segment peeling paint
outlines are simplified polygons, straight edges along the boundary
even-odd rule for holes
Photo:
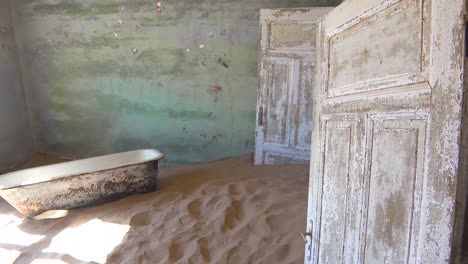
[[[254,147],[258,27],[258,9],[262,7],[294,7],[316,5],[338,4],[338,0],[292,1],[286,2],[277,0],[224,2],[211,0],[162,2],[162,12],[156,11],[156,1],[91,1],[61,0],[57,1],[37,0],[13,0],[18,45],[25,85],[33,112],[33,123],[37,128],[39,149],[43,151],[85,157],[144,147],[156,148],[167,154],[164,163],[195,163],[227,157],[253,151]],[[208,91],[218,84],[223,86],[222,91]],[[222,137],[216,136],[215,142],[207,142],[219,133]],[[206,133],[207,139],[198,137],[200,133]]]
[[[158,160],[143,160],[134,164],[73,175],[66,175],[53,179],[20,186],[10,187],[0,190],[0,195],[20,212],[25,216],[32,217],[49,210],[70,209],[78,208],[110,202],[133,194],[144,193],[155,191],[157,187]],[[25,170],[23,171],[14,172],[15,176],[22,178],[21,173],[29,173]],[[66,172],[67,163],[58,166],[64,166]],[[41,169],[47,171],[48,165]],[[109,157],[97,157],[103,159],[111,157]]]
[[[336,262],[357,263],[460,263],[457,257],[461,233],[459,212],[464,203],[456,203],[457,193],[467,193],[459,189],[466,180],[459,160],[463,89],[463,20],[464,1],[455,1],[449,5],[443,0],[428,1],[418,0],[387,1],[381,0],[369,1],[347,0],[320,22],[318,37],[317,84],[319,88],[314,91],[314,111],[321,114],[314,117],[313,141],[320,143],[313,144],[308,217],[308,229],[313,231],[312,237],[320,237],[320,242],[307,245],[311,258],[307,263],[320,263],[328,256],[341,256]],[[330,157],[326,154],[340,150],[342,146],[329,137],[346,127],[350,127],[352,139],[346,148],[353,151],[349,159],[339,153]],[[333,182],[335,176],[327,171],[331,163],[344,158],[350,162],[350,168],[343,175],[347,176],[345,189],[342,182]],[[336,199],[348,201],[343,216],[327,211],[329,206],[336,206]],[[334,240],[344,243],[342,247],[326,247]],[[362,38],[367,35],[369,40],[383,33],[378,40],[363,42]],[[327,229],[328,224],[338,220],[342,223]],[[337,123],[333,130],[328,129],[330,123]],[[348,66],[339,65],[345,59]]]

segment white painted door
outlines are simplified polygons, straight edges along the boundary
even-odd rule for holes
[[[347,0],[319,22],[317,33],[317,84],[311,98],[313,106],[312,151],[306,243],[305,263],[364,263],[369,264],[390,263],[449,263],[453,253],[451,243],[459,233],[454,230],[457,188],[462,178],[459,172],[459,140],[461,132],[463,78],[463,0]]]
[[[257,106],[256,144],[255,155],[255,164],[265,164],[308,163],[310,158],[312,111],[310,98],[313,87],[313,80],[315,68],[315,33],[318,19],[328,13],[333,8],[302,8],[298,9],[261,9],[260,14],[260,43],[258,75],[259,79]]]

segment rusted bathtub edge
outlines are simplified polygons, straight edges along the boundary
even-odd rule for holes
[[[8,187],[4,188],[0,187],[0,191],[5,190],[28,186],[58,180],[65,178],[85,175],[87,174],[91,174],[119,169],[132,166],[140,165],[153,162],[155,161],[158,162],[163,159],[165,158],[165,154],[158,151],[161,155],[158,157],[153,159],[149,159],[142,162],[124,165],[116,167],[114,167],[110,169],[100,170],[91,172],[86,172],[78,174],[70,175],[41,182],[31,183],[19,185],[11,187]],[[50,166],[53,165],[58,165],[62,163],[73,161],[77,161],[80,159],[75,159],[73,160],[69,160],[62,162],[45,165],[34,167],[11,171],[6,173],[18,173],[25,170],[33,169]],[[27,160],[16,166],[23,164],[29,160]],[[0,171],[0,177],[2,174],[0,169]],[[158,168],[158,165],[156,165],[156,168]]]
[[[143,162],[127,165],[116,167],[111,169],[101,170],[93,172],[90,172],[77,174],[66,176],[60,178],[52,179],[48,181],[39,182],[35,183],[21,185],[15,186],[17,187],[12,187],[0,189],[0,193],[4,190],[8,190],[18,188],[29,186],[32,186],[47,183],[51,183],[61,181],[68,178],[83,176],[89,174],[91,174],[102,173],[124,168],[129,167],[147,164],[147,163],[151,163],[156,171],[159,167],[158,162],[159,164],[159,159],[157,160],[150,160]],[[40,167],[44,167],[49,165],[44,165],[46,166],[38,166]],[[19,172],[23,170],[21,170],[16,171]],[[156,165],[152,164],[156,163]],[[53,165],[55,164],[50,164]]]
[[[158,182],[158,160],[154,160],[141,163],[119,167],[119,168],[98,171],[91,173],[85,173],[56,179],[49,181],[11,188],[0,191],[0,195],[13,207],[26,217],[31,218],[45,212],[52,210],[68,210],[98,206],[106,203],[113,202],[132,195],[148,193],[157,190]],[[75,181],[80,182],[84,180],[79,177],[85,177],[88,175],[97,180],[94,183],[87,182],[90,186],[82,187],[78,187],[66,186],[62,192],[60,192],[60,198],[55,195],[43,195],[44,200],[34,199],[30,199],[26,196],[19,199],[13,194],[17,188],[18,192],[22,192],[26,189],[37,189],[38,193],[46,189],[53,190],[53,187],[46,187],[48,186],[67,185],[71,182]],[[138,181],[124,181],[114,182],[98,177],[101,175],[112,177],[113,171],[128,168],[130,170],[142,168],[150,168],[150,172],[141,177]],[[88,198],[77,202],[75,198],[81,194],[91,194]],[[55,201],[65,201],[66,205],[56,205]],[[117,190],[125,186],[129,186],[123,192]],[[111,191],[98,191],[110,187]],[[94,187],[98,190],[96,191],[89,190]],[[130,175],[124,175],[124,179]],[[126,173],[131,175],[131,171]]]
[[[22,214],[30,218],[47,211],[62,209],[66,210],[96,206],[121,199],[131,195],[148,193],[157,190],[158,184],[158,177],[159,161],[165,157],[163,153],[156,158],[147,160],[92,172],[86,172],[62,177],[40,182],[15,186],[0,190],[0,196]],[[47,167],[47,165],[38,167]]]

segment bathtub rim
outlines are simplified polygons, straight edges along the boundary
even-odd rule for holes
[[[0,175],[0,191],[17,188],[25,186],[39,184],[70,177],[112,170],[156,161],[163,159],[166,156],[161,152],[155,149],[140,149],[138,150],[128,151],[93,157],[62,162],[54,164],[35,167],[16,171]],[[41,176],[43,177],[36,177],[32,180],[25,181],[17,178],[22,174],[28,174],[26,173],[48,168],[55,168],[72,164],[77,164],[86,162],[97,161],[101,159],[110,158],[120,155],[130,154],[140,152],[152,152],[155,156],[152,158],[143,159],[132,162],[121,163],[115,166],[110,166],[97,168],[89,168],[91,169],[84,168],[77,172],[63,174],[51,177]]]

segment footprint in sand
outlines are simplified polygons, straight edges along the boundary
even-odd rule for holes
[[[149,225],[151,221],[149,220],[151,220],[148,213],[146,212],[141,212],[131,217],[129,225],[133,227],[140,227]]]
[[[208,246],[208,242],[206,238],[201,238],[197,241],[199,248],[200,252],[204,261],[204,262],[209,263],[211,262],[210,257]]]
[[[225,216],[224,223],[221,228],[221,230],[223,233],[233,229],[236,225],[236,224],[242,220],[243,216],[243,212],[242,203],[239,201],[232,201],[230,205],[225,209]]]
[[[183,252],[181,248],[177,243],[172,243],[169,249],[169,261],[173,263],[177,262],[179,260],[183,257]]]
[[[187,205],[187,209],[189,213],[192,218],[197,219],[201,218],[202,215],[201,210],[201,202],[198,200],[196,200],[191,202]]]
[[[201,238],[197,240],[198,249],[193,252],[193,250],[189,257],[185,259],[187,261],[183,263],[192,263],[196,264],[207,263],[212,263],[208,247],[208,242],[206,238]]]
[[[238,246],[233,246],[228,252],[226,258],[228,264],[235,263],[240,263],[242,258],[238,255],[238,250],[239,252]]]
[[[230,184],[228,187],[228,192],[232,195],[238,195],[240,194],[239,187],[235,184]]]

